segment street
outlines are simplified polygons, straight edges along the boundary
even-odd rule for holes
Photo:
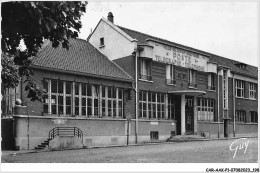
[[[99,148],[58,151],[33,153],[2,156],[2,163],[246,163],[256,163],[258,160],[258,138],[248,138],[246,139],[218,140],[175,143],[164,143],[153,145],[134,146],[122,147]]]

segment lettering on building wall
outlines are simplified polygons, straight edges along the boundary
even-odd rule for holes
[[[207,58],[201,55],[197,54],[184,50],[179,49],[164,45],[158,44],[154,44],[158,46],[154,47],[154,56],[153,60],[165,63],[183,67],[200,71],[207,71]]]
[[[54,124],[58,124],[56,125],[61,124],[65,124],[66,123],[66,119],[53,119],[52,122],[53,120]]]

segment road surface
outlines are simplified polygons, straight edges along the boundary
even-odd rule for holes
[[[154,145],[134,146],[122,147],[100,148],[70,150],[46,152],[32,153],[2,156],[2,163],[243,163],[247,162],[254,163],[258,161],[258,138],[248,138],[246,139],[220,140],[173,143],[163,143]]]

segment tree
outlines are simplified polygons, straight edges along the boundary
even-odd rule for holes
[[[20,77],[25,77],[27,85],[25,89],[29,92],[28,96],[32,101],[37,100],[41,100],[42,93],[37,85],[36,86],[30,77],[33,73],[31,67],[32,57],[36,56],[43,43],[44,39],[48,39],[52,42],[52,46],[56,48],[61,44],[63,48],[69,49],[68,39],[78,37],[78,33],[82,25],[80,19],[82,15],[86,10],[87,2],[65,1],[61,2],[57,1],[42,1],[38,2],[20,1],[18,2],[4,2],[1,7],[2,15],[2,19],[1,32],[2,36],[1,43],[2,54],[1,58],[2,66],[2,70],[1,74],[2,80],[2,93],[7,88],[13,88],[18,85]],[[24,42],[25,50],[21,49],[20,42]]]

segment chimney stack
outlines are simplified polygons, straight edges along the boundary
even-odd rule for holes
[[[113,12],[109,12],[107,18],[111,23],[114,23],[114,17],[112,13]]]

